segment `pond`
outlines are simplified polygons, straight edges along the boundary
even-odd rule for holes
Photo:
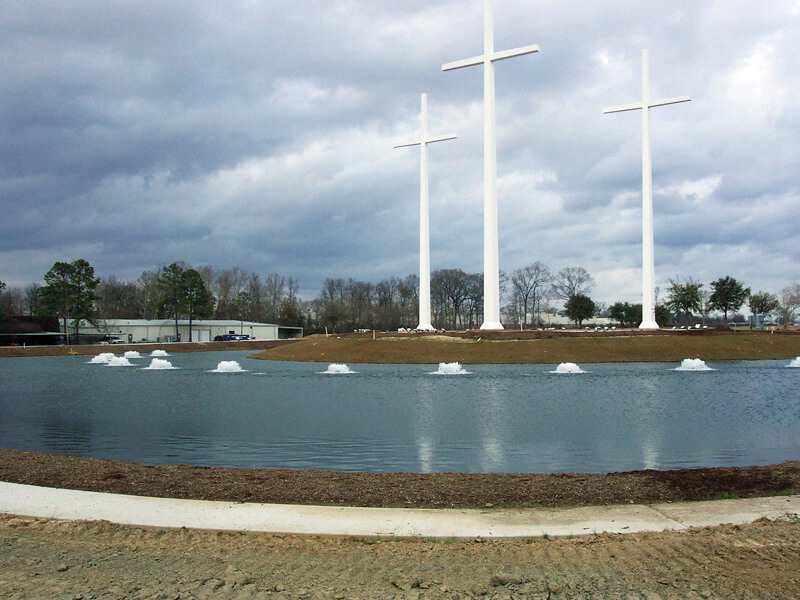
[[[789,361],[709,363],[710,371],[676,371],[677,363],[583,364],[584,373],[553,373],[555,365],[466,365],[469,374],[437,375],[432,365],[348,365],[354,373],[325,374],[328,364],[271,362],[248,359],[248,352],[180,353],[160,358],[177,368],[146,371],[152,357],[130,358],[131,367],[90,364],[86,356],[0,359],[0,447],[155,464],[178,463],[198,465],[387,472],[601,472],[671,468],[767,464],[800,458],[800,369],[787,367]],[[224,360],[223,369],[240,365],[244,372],[213,372]]]

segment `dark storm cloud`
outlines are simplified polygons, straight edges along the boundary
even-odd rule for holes
[[[0,210],[0,279],[19,286],[39,279],[54,261],[86,257],[103,274],[135,278],[142,270],[175,260],[294,275],[306,294],[315,294],[324,277],[380,278],[417,271],[418,149],[393,150],[391,144],[417,134],[420,92],[428,92],[432,132],[459,134],[458,140],[431,148],[432,266],[482,270],[482,75],[478,67],[442,74],[441,64],[482,53],[482,2],[477,0],[361,2],[279,1],[187,2],[10,2],[0,24]],[[596,276],[600,299],[635,299],[639,285],[641,162],[640,113],[602,115],[603,107],[637,101],[641,92],[640,50],[649,47],[653,96],[692,95],[692,103],[652,110],[657,276],[661,284],[677,273],[715,278],[732,271],[760,288],[777,289],[798,278],[797,225],[800,123],[796,69],[800,5],[788,0],[756,5],[742,1],[584,2],[495,0],[496,49],[539,43],[541,53],[497,63],[501,268],[507,271],[540,259],[554,268],[582,264]]]

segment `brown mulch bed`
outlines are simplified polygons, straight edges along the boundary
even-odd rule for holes
[[[440,335],[379,335],[373,340],[369,335],[312,336],[296,342],[265,350],[251,358],[312,362],[371,363],[404,363],[433,364],[458,361],[462,364],[557,364],[561,362],[589,363],[606,362],[679,362],[685,358],[700,358],[707,361],[792,359],[800,354],[800,335],[793,332],[771,334],[767,332],[737,332],[709,330],[675,332],[660,330],[656,332],[621,331],[613,332],[487,332],[484,337],[471,337],[475,332]]]
[[[800,460],[775,465],[656,471],[652,470],[605,474],[453,474],[378,473],[225,468],[178,465],[147,465],[89,458],[80,458],[0,448],[0,480],[41,486],[148,496],[244,502],[392,507],[564,507],[632,503],[672,502],[737,497],[751,497],[800,493]]]

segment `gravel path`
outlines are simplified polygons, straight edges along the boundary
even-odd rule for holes
[[[224,598],[255,599],[451,599],[483,598],[500,600],[579,599],[671,600],[680,599],[792,599],[800,597],[800,520],[794,515],[778,521],[762,520],[747,526],[726,526],[671,533],[595,536],[573,540],[435,541],[420,539],[387,540],[309,537],[132,528],[105,523],[66,522],[0,517],[0,597],[12,599],[52,598],[91,599],[187,599]]]

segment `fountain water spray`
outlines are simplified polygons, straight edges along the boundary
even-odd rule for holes
[[[674,369],[676,371],[689,371],[693,372],[712,371],[716,369],[708,367],[704,361],[698,358],[694,359],[683,359],[680,366]]]
[[[137,359],[142,358],[139,352],[137,351],[127,351],[122,355],[127,359]]]
[[[551,373],[560,374],[570,374],[587,373],[578,365],[569,361],[564,363],[560,363],[555,370],[549,372]]]
[[[148,366],[143,368],[143,370],[170,370],[177,369],[171,363],[170,361],[158,358],[153,358]]]
[[[787,367],[792,368],[800,368],[800,357],[796,357],[791,361]]]
[[[123,357],[112,356],[112,358],[107,362],[105,366],[114,367],[130,367],[134,366],[127,358]]]
[[[89,364],[108,364],[111,359],[116,356],[112,353],[100,353],[92,358],[89,362]]]
[[[429,374],[442,375],[462,375],[473,374],[466,370],[457,362],[453,362],[451,363],[440,363],[437,371],[431,373]]]
[[[328,367],[326,371],[320,372],[320,374],[355,374],[356,372],[351,370],[346,364],[336,363],[331,363]]]
[[[150,354],[151,357],[165,357],[170,356],[165,350],[159,349],[154,349]]]
[[[216,373],[237,373],[246,372],[246,370],[242,369],[237,361],[220,361],[215,369],[209,372]]]

